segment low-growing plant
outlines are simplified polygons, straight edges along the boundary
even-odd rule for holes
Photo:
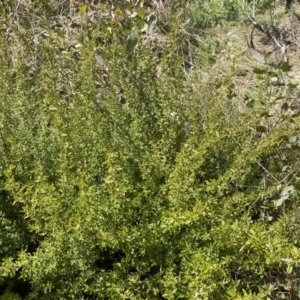
[[[18,280],[27,284],[27,290],[19,296],[35,299],[269,299],[285,294],[296,297],[299,278],[298,203],[298,113],[290,113],[291,101],[271,119],[269,115],[276,110],[277,102],[265,104],[261,99],[254,99],[243,114],[231,104],[236,96],[232,70],[216,79],[196,66],[187,71],[184,67],[185,54],[179,50],[184,35],[175,21],[168,35],[169,39],[160,55],[153,48],[137,39],[133,44],[112,27],[111,40],[103,44],[108,32],[92,30],[88,40],[79,40],[83,32],[78,32],[73,47],[69,47],[65,33],[56,35],[50,30],[36,45],[32,39],[17,49],[12,59],[4,43],[1,61],[0,146],[1,155],[0,172],[1,193],[0,216],[1,247],[0,284],[6,298],[14,296]],[[259,76],[261,83],[250,94],[260,96],[272,101],[268,89],[273,74],[267,66],[255,70],[253,76]],[[27,63],[38,56],[37,69]],[[280,85],[272,95],[280,96]]]

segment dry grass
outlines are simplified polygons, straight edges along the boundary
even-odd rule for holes
[[[266,63],[260,63],[252,56],[248,50],[247,42],[250,38],[253,26],[249,20],[245,17],[244,23],[227,31],[224,29],[219,31],[217,38],[227,45],[221,52],[214,67],[210,71],[210,78],[216,80],[226,74],[230,70],[234,72],[233,81],[235,85],[235,92],[237,96],[231,100],[238,111],[243,112],[247,111],[247,101],[254,97],[259,97],[259,87],[262,87],[262,80],[257,78],[258,76],[252,72],[256,68],[266,69],[271,73],[278,74],[277,78],[273,75],[266,79],[275,85],[269,85],[268,90],[265,96],[269,95],[269,99],[265,99],[270,101],[279,96],[287,97],[276,106],[276,114],[281,114],[281,107],[284,102],[292,103],[298,92],[295,88],[291,89],[287,86],[289,82],[300,85],[300,62],[299,58],[300,46],[300,18],[297,11],[300,10],[300,6],[295,4],[294,11],[286,14],[284,10],[284,4],[278,6],[273,14],[257,15],[257,21],[267,24],[274,24],[283,31],[287,47],[287,56],[290,67],[289,71],[280,75],[279,68],[280,64],[284,61],[284,56],[276,51],[273,41],[264,33],[255,30],[253,41],[256,48],[265,58]]]

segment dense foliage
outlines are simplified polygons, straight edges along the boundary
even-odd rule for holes
[[[122,1],[101,5],[71,4],[66,1],[45,3],[37,7],[34,1],[21,8],[10,2],[1,4],[2,28],[0,70],[1,99],[0,106],[0,280],[1,300],[30,299],[273,299],[280,297],[297,300],[300,295],[299,202],[298,151],[299,113],[290,109],[295,101],[296,85],[287,78],[287,62],[276,68],[266,65],[254,69],[251,75],[258,83],[247,90],[248,101],[243,110],[237,104],[237,87],[233,79],[237,72],[234,65],[224,74],[208,73],[211,66],[210,48],[203,47],[195,37],[198,31],[231,19],[233,14],[239,15],[239,7],[226,0],[214,21],[209,13],[217,3],[174,1],[165,4],[166,12],[157,12],[153,3],[145,6]],[[194,17],[191,24],[184,26],[187,16]],[[203,5],[203,10],[191,10],[195,4]],[[68,24],[67,13],[72,13],[73,19]],[[31,24],[26,21],[27,13],[32,15]],[[279,79],[279,84],[272,84],[274,77]],[[207,38],[207,45],[214,44]],[[291,97],[285,96],[288,89]]]

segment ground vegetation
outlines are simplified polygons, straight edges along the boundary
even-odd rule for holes
[[[298,4],[276,1],[231,1],[227,0],[135,1],[0,1],[0,153],[0,300],[36,299],[254,299],[300,299],[300,267],[299,136],[299,30]]]

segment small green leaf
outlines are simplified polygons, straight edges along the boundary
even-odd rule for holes
[[[286,97],[280,96],[278,97],[276,97],[275,102],[279,100],[286,99]]]
[[[215,88],[218,89],[222,86],[222,81],[220,80],[219,79],[215,85]]]
[[[300,111],[300,107],[299,103],[293,103],[290,107],[292,111],[300,112],[298,111]]]
[[[144,18],[145,16],[145,10],[140,10],[138,11],[138,15],[140,18]]]
[[[294,213],[295,217],[297,221],[300,221],[300,209],[298,208],[297,207]]]
[[[146,33],[144,32],[148,32],[147,31],[149,27],[150,26],[146,23],[144,23],[143,28],[142,26],[141,32]]]
[[[297,88],[299,84],[297,83],[290,83],[292,82],[288,83],[288,87],[293,88],[291,89]]]
[[[69,26],[72,28],[79,28],[82,26],[79,24],[74,22]]]
[[[287,273],[290,274],[291,274],[293,270],[293,266],[292,265],[288,265],[287,269]]]
[[[84,5],[80,7],[78,11],[79,15],[80,14],[84,13],[87,9],[87,5]]]
[[[263,133],[267,132],[267,128],[264,126],[257,126],[256,128],[257,132]]]
[[[270,7],[270,5],[274,3],[276,1],[274,0],[269,0],[265,2],[262,6],[262,8],[266,9]]]
[[[267,72],[265,70],[257,68],[256,68],[252,71],[256,74],[264,74]]]
[[[95,58],[97,62],[100,66],[103,66],[105,63],[104,58],[102,56],[98,55],[96,55]]]
[[[274,202],[274,205],[277,207],[281,206],[283,204],[284,200],[287,200],[283,197],[280,198]]]
[[[289,139],[289,143],[296,143],[297,139],[297,136],[290,136]]]
[[[252,99],[251,100],[247,102],[246,106],[249,108],[253,108],[255,103],[255,101],[256,100]]]
[[[284,62],[280,65],[280,69],[284,72],[287,72],[289,70],[289,66],[288,62]]]
[[[65,37],[64,33],[62,31],[58,31],[58,33],[57,31],[58,37],[63,38]]]
[[[287,198],[295,192],[293,191],[295,191],[293,186],[291,184],[290,186],[286,186],[282,191],[281,193],[282,197],[287,197]]]
[[[300,112],[298,112],[292,115],[291,116],[292,118],[296,118],[300,116]]]
[[[271,117],[274,115],[270,115],[269,112],[265,111],[266,112],[262,112],[260,115],[261,118],[266,117]]]
[[[63,64],[63,68],[66,69],[70,69],[71,68],[71,64],[69,60],[65,60]]]
[[[283,103],[281,107],[282,111],[287,111],[289,107],[288,103],[286,102],[284,103]]]

